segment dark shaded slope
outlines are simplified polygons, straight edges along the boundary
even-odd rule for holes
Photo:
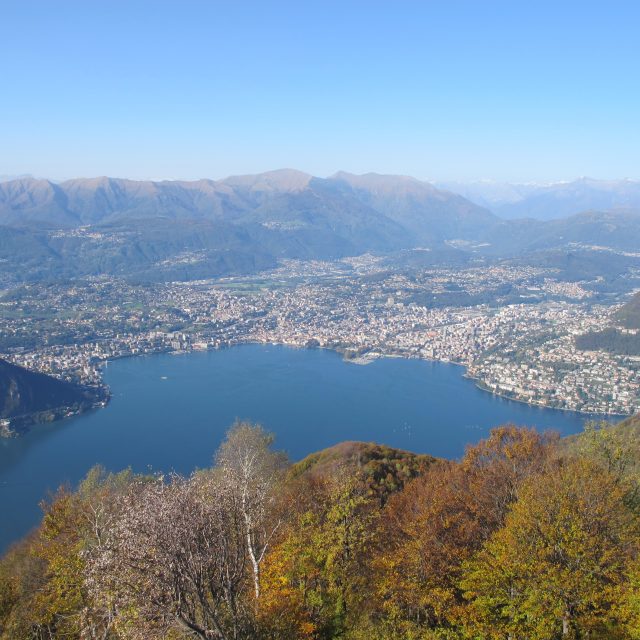
[[[640,329],[640,291],[633,296],[631,300],[622,307],[615,315],[615,320],[628,329]]]
[[[88,408],[105,399],[103,391],[85,387],[59,380],[50,376],[28,370],[0,359],[0,419],[10,420],[11,428],[19,431],[28,425],[38,422],[49,421],[69,413],[77,413]],[[3,429],[0,433],[7,434],[7,429]]]

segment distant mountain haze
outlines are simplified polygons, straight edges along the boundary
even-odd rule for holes
[[[509,255],[579,243],[604,245],[629,251],[640,245],[640,195],[635,209],[637,183],[585,181],[550,187],[521,187],[500,191],[501,205],[490,210],[458,194],[408,176],[338,173],[322,179],[289,168],[255,175],[232,176],[222,180],[175,181],[137,181],[105,177],[69,180],[58,184],[44,179],[22,178],[0,183],[0,275],[11,281],[55,279],[108,273],[140,280],[184,280],[250,272],[275,266],[280,258],[331,259],[368,252],[387,253],[422,247],[449,256],[453,249],[475,254]],[[518,207],[530,217],[508,221],[495,213],[508,206]],[[547,211],[548,222],[533,219],[531,211]],[[580,214],[558,218],[560,208]]]
[[[588,178],[583,178],[573,181],[541,185],[531,184],[513,184],[488,181],[482,181],[466,183],[454,182],[437,183],[441,188],[448,189],[465,197],[477,204],[488,208],[501,217],[508,219],[525,218],[529,217],[542,220],[557,219],[590,210],[640,209],[640,182],[628,179],[607,181]]]
[[[474,239],[475,235],[497,224],[498,220],[492,213],[453,193],[436,188],[432,185],[410,177],[373,174],[357,175],[339,172],[328,180],[348,185],[356,196],[371,207],[383,212],[390,218],[412,232],[415,236],[424,240],[437,241],[460,238]]]

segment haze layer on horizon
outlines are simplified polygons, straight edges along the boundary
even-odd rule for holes
[[[117,1],[97,4],[70,0],[64,3],[24,0],[5,3],[0,55],[4,62],[4,99],[0,101],[0,174],[31,174],[54,178],[105,175],[142,179],[192,179],[261,172],[276,167],[294,167],[319,176],[330,175],[338,167],[355,173],[376,172],[413,175],[421,179],[466,181],[486,178],[516,182],[565,180],[587,175],[602,178],[640,178],[640,126],[640,85],[634,81],[640,45],[636,35],[640,6],[633,2],[594,3],[420,2],[200,2]]]

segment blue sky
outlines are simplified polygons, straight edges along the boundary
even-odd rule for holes
[[[435,180],[491,179],[516,181],[569,179],[579,176],[640,178],[640,2],[557,2],[424,0],[256,2],[96,0],[42,2],[3,0],[0,12],[0,58],[3,76],[0,97],[0,174],[31,174],[55,178],[102,175],[138,178],[215,178],[291,166],[323,177],[335,171],[402,173]]]

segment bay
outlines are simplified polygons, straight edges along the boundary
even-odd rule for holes
[[[364,440],[448,458],[460,457],[466,445],[487,436],[491,427],[508,422],[556,430],[564,435],[580,431],[587,417],[580,414],[533,407],[491,395],[477,388],[472,380],[465,378],[462,366],[427,361],[383,358],[364,366],[344,362],[338,354],[325,350],[287,348],[282,346],[244,345],[224,350],[176,355],[167,354],[124,359],[109,363],[104,376],[114,395],[106,408],[60,422],[35,428],[24,437],[0,442],[0,552],[40,522],[39,501],[65,482],[73,487],[95,463],[114,471],[130,467],[136,472],[173,470],[183,473],[211,465],[213,453],[236,418],[259,422],[276,434],[276,447],[285,449],[293,460],[345,440]]]

